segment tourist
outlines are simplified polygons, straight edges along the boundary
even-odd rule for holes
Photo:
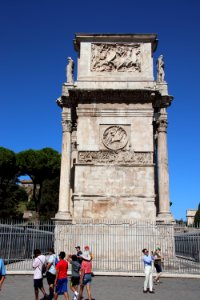
[[[50,248],[49,251],[49,255],[50,255],[47,261],[47,270],[46,274],[47,282],[49,286],[49,300],[53,299],[54,295],[54,284],[56,276],[56,267],[55,269],[56,261],[56,255],[53,248]]]
[[[56,273],[55,284],[56,288],[55,289],[54,300],[56,300],[58,299],[58,295],[64,295],[65,299],[69,300],[69,297],[67,285],[68,281],[67,276],[68,267],[68,263],[65,259],[66,254],[62,251],[59,255],[59,261],[56,265]]]
[[[76,246],[75,248],[77,253],[76,254],[78,258],[78,261],[81,265],[82,259],[79,257],[83,254],[80,247],[81,246]]]
[[[91,252],[89,247],[87,244],[85,247],[84,245],[84,250],[83,255],[86,256],[90,256],[91,261],[93,258],[92,252]]]
[[[3,260],[0,256],[0,291],[2,288],[2,286],[5,279],[6,273],[5,267],[4,264]]]
[[[145,247],[142,251],[144,255],[143,257],[144,267],[145,276],[144,285],[143,293],[147,293],[149,290],[149,293],[154,293],[153,288],[153,260],[154,260],[153,256],[149,255],[149,252]]]
[[[80,288],[78,300],[81,300],[83,295],[84,287],[86,286],[87,293],[88,297],[88,300],[92,300],[91,290],[92,274],[92,266],[91,257],[89,254],[85,255],[84,254],[80,257],[82,257],[82,261],[80,273]]]
[[[72,266],[72,273],[71,277],[70,288],[73,292],[74,293],[73,300],[77,300],[78,298],[78,287],[80,283],[80,272],[81,264],[80,264],[76,255],[69,255],[68,258],[68,260]]]
[[[158,247],[157,247],[154,253],[154,264],[157,274],[155,278],[155,282],[156,284],[160,282],[160,279],[162,271],[162,261],[163,259],[161,255],[161,249]]]
[[[46,265],[46,259],[44,255],[42,255],[40,250],[39,249],[35,249],[34,252],[34,256],[35,258],[33,263],[34,273],[34,286],[35,296],[35,300],[39,300],[39,288],[43,294],[43,299],[48,299],[48,295],[47,295],[43,286],[43,279],[42,268],[45,263]]]

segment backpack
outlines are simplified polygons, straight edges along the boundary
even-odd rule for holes
[[[44,263],[42,266],[42,273],[43,277],[46,275],[47,267],[48,266]]]
[[[42,264],[42,267],[41,272],[43,277],[47,276],[46,275],[47,269],[47,265],[45,260],[45,263]],[[40,260],[38,256],[38,258],[42,263],[41,258]]]

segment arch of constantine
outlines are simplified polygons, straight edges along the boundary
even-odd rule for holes
[[[56,219],[69,220],[84,218],[99,219],[103,218],[114,219],[127,219],[163,221],[171,222],[173,218],[170,212],[167,143],[167,114],[166,109],[171,103],[173,97],[168,94],[168,85],[164,78],[164,63],[162,54],[158,57],[156,79],[154,79],[153,56],[158,43],[156,34],[76,34],[74,42],[75,49],[78,53],[78,59],[77,82],[73,79],[74,61],[68,57],[67,74],[67,81],[63,84],[62,95],[56,102],[62,107],[62,120],[63,134],[59,208]]]
[[[167,140],[167,109],[173,98],[168,92],[168,86],[165,80],[164,63],[163,54],[158,57],[154,71],[154,55],[158,42],[156,34],[75,34],[74,47],[77,52],[78,59],[77,68],[77,80],[74,82],[74,61],[69,56],[66,70],[67,78],[62,87],[62,94],[56,101],[62,109],[62,151],[59,206],[55,219],[59,224],[64,224],[63,228],[59,227],[55,247],[71,250],[70,245],[89,243],[92,247],[96,257],[102,261],[108,260],[110,253],[116,250],[116,261],[123,255],[127,258],[134,253],[136,261],[143,247],[149,247],[154,248],[156,244],[161,246],[166,257],[173,256],[174,251],[173,236],[173,219],[170,209]],[[120,236],[126,246],[122,249]],[[113,264],[110,268],[115,269]],[[97,239],[99,245],[97,250]],[[132,236],[130,241],[130,231]]]

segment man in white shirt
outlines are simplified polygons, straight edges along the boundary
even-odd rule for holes
[[[54,284],[56,276],[56,267],[55,269],[56,261],[56,255],[53,248],[52,248],[50,249],[49,250],[49,255],[50,255],[47,261],[47,272],[46,274],[47,280],[49,287],[49,300],[53,299],[54,295]]]
[[[33,263],[34,273],[34,284],[35,296],[35,300],[39,300],[39,288],[43,294],[44,298],[42,299],[48,299],[48,295],[47,295],[43,286],[43,281],[42,268],[43,264],[46,264],[46,259],[44,255],[42,255],[40,250],[39,249],[35,249],[34,252],[34,256],[35,258]]]

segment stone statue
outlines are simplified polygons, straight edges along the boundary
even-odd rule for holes
[[[69,83],[73,84],[74,82],[74,62],[71,57],[66,58],[68,59],[68,63],[66,69],[67,83]]]
[[[164,75],[165,77],[164,68],[164,59],[163,55],[160,55],[157,60],[157,82],[162,83],[160,82],[164,82]]]

